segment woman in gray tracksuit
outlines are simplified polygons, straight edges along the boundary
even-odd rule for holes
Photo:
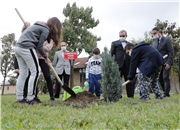
[[[51,38],[55,43],[60,43],[61,34],[61,30],[62,26],[61,23],[58,18],[54,17],[48,20],[47,23],[41,22],[37,22],[33,25],[24,30],[15,46],[15,53],[19,66],[20,73],[16,84],[16,94],[17,98],[16,102],[25,103],[27,102],[23,97],[23,91],[26,77],[28,76],[28,71],[29,69],[31,73],[28,84],[28,102],[30,104],[38,103],[38,101],[34,98],[35,96],[37,84],[39,77],[40,73],[40,69],[38,59],[36,52],[36,48],[40,54],[45,58],[45,61],[48,65],[50,61],[47,56],[43,48],[43,43],[44,45],[45,40],[50,41]],[[27,26],[27,23],[25,23],[25,26]]]

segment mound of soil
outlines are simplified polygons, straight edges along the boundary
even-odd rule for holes
[[[64,101],[64,104],[65,102],[67,106],[68,105],[73,104],[73,106],[81,107],[85,107],[89,104],[93,103],[94,102],[98,102],[99,98],[96,96],[87,91],[82,91],[84,92],[80,92],[76,94],[76,97],[72,97],[72,96]]]

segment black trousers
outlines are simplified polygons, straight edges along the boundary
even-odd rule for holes
[[[129,72],[129,68],[127,68],[125,62],[124,63],[122,67],[123,68],[119,68],[120,74],[121,72],[121,77],[124,76],[125,81],[129,80],[127,78]],[[134,96],[133,92],[132,83],[128,83],[126,86],[127,97],[133,98],[133,94]]]
[[[55,96],[55,98],[59,98],[60,90],[61,90],[61,86],[57,79],[56,80],[55,94],[54,98]],[[64,83],[67,85],[69,85],[69,74],[68,76],[65,72],[65,70],[64,70],[62,75],[59,75],[58,75],[61,80],[62,80],[62,76],[63,76],[64,80]]]
[[[171,69],[171,68],[168,70],[166,70],[164,65],[163,64],[162,68],[159,79],[159,81],[164,92],[164,96],[170,96],[169,91],[170,93],[170,81],[169,77]]]
[[[24,100],[27,96],[28,90],[28,84],[30,76],[30,70],[28,76],[29,77],[27,77],[24,85],[23,94],[23,95]],[[18,76],[20,75],[18,74],[17,74]]]
[[[28,84],[31,72],[30,74],[30,70],[27,78],[28,79],[26,79],[23,91],[23,98],[25,99],[27,97],[28,89]]]
[[[53,91],[53,84],[51,78],[49,66],[46,64],[44,59],[39,59],[39,64],[43,73],[44,77],[46,81],[50,97],[53,98],[53,94],[54,96]],[[29,75],[27,79],[26,80],[24,90],[24,98],[28,97],[27,96],[28,86],[28,82],[30,74],[30,73],[29,71]],[[37,85],[35,97],[37,97],[38,91],[38,87]]]

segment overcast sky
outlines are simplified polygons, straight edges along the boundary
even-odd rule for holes
[[[93,7],[93,11],[92,15],[95,19],[99,19],[100,22],[98,26],[91,30],[94,35],[101,37],[101,41],[99,41],[97,46],[103,51],[104,46],[107,46],[110,50],[111,42],[119,39],[119,31],[123,29],[127,30],[128,35],[127,40],[132,40],[132,38],[139,39],[143,37],[145,31],[149,31],[153,28],[158,18],[162,21],[168,20],[170,24],[171,23],[176,22],[178,28],[180,24],[180,9],[179,11],[180,4],[179,0],[164,1],[160,0],[156,2],[157,0],[146,1],[142,0],[136,1],[131,0],[131,1],[126,0],[126,2],[118,0],[114,1],[113,0],[109,1],[94,0],[88,1],[84,0],[82,1],[76,0],[77,7]],[[23,24],[21,20],[14,9],[17,8],[21,14],[25,21],[27,21],[33,24],[37,21],[42,21],[46,22],[50,17],[58,17],[62,23],[65,18],[62,13],[68,2],[71,4],[75,2],[71,0],[68,1],[64,0],[24,0],[20,1],[16,0],[0,0],[0,37],[11,33],[15,33],[17,41],[20,36]],[[88,55],[83,52],[79,57],[85,57]],[[2,81],[2,77],[0,74],[0,81]]]

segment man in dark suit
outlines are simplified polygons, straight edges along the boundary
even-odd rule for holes
[[[168,54],[168,57],[164,59],[165,64],[163,65],[160,76],[159,81],[164,92],[164,97],[170,97],[170,93],[169,95],[170,89],[170,80],[169,78],[171,67],[174,63],[173,61],[174,55],[174,51],[171,39],[167,37],[165,37],[162,35],[162,31],[157,27],[154,27],[152,30],[153,37],[156,39],[153,43],[153,47],[155,47],[161,54],[163,56],[167,54]]]
[[[121,74],[121,78],[123,75],[126,82],[128,80],[127,78],[129,71],[130,61],[130,57],[128,56],[127,55],[124,48],[125,48],[126,44],[130,42],[126,41],[127,36],[127,32],[125,30],[121,30],[119,33],[120,38],[121,39],[113,42],[112,41],[111,48],[111,54],[112,56],[115,55],[115,60],[119,66],[119,70]],[[132,87],[131,83],[128,83],[126,86],[127,95],[129,98],[133,98],[133,94]]]

